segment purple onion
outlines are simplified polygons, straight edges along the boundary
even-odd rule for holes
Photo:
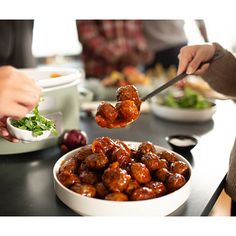
[[[61,139],[60,144],[64,149],[65,147],[69,150],[72,150],[82,146],[84,146],[88,144],[88,139],[87,135],[84,131],[75,129],[72,130],[66,131],[65,131]]]

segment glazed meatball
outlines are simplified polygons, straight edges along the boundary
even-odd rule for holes
[[[171,175],[167,178],[166,185],[167,189],[169,192],[173,192],[177,190],[183,186],[184,184],[185,186],[186,181],[183,175],[175,173],[176,174]]]
[[[97,138],[93,141],[92,145],[92,149],[93,153],[99,153],[101,152],[105,154],[111,150],[112,150],[115,144],[113,140],[108,137],[100,137],[98,138]]]
[[[69,187],[75,183],[78,182],[80,182],[79,177],[77,175],[70,173],[66,171],[62,172],[60,172],[57,177],[58,177],[58,179],[62,185],[66,186],[64,187]]]
[[[131,176],[141,184],[149,182],[151,180],[151,176],[149,171],[147,167],[142,163],[132,163],[131,166]]]
[[[137,150],[131,148],[131,158],[134,160],[139,160],[139,156]]]
[[[108,127],[109,129],[109,125],[113,123],[116,119],[118,115],[118,112],[115,107],[114,107],[110,104],[106,102],[102,102],[98,107],[96,115],[96,118],[95,118],[98,125],[102,127]]]
[[[156,195],[153,190],[147,187],[140,187],[133,191],[133,192],[130,198],[133,201],[144,200],[151,199],[156,197]]]
[[[75,192],[81,194],[83,196],[91,197],[95,197],[96,193],[96,190],[94,186],[89,184],[86,184],[76,183],[72,185],[70,189]]]
[[[93,153],[92,150],[92,145],[88,145],[84,146],[80,148],[79,147],[78,153],[77,151],[74,155],[74,158],[78,159],[79,163],[80,162],[84,161],[85,158]]]
[[[165,168],[161,168],[161,169],[156,170],[154,174],[154,175],[156,178],[157,179],[160,181],[165,182],[170,175],[172,175],[172,174],[169,170]]]
[[[126,190],[124,191],[129,195],[131,195],[134,190],[140,187],[139,183],[135,180],[133,179],[131,179]]]
[[[130,154],[124,149],[119,147],[115,147],[111,155],[111,161],[114,162],[116,161],[119,162],[120,165],[123,166],[129,163],[131,160]]]
[[[137,106],[138,110],[140,109],[141,101],[139,97],[139,95],[137,89],[132,85],[126,85],[128,86],[123,86],[118,89],[117,92],[117,101],[121,101],[130,100],[134,101],[135,105]]]
[[[82,162],[79,166],[78,170],[78,174],[83,171],[85,170],[89,171],[89,170],[85,162]]]
[[[143,157],[142,155],[141,162],[145,164],[145,165],[149,170],[150,172],[158,169],[159,165],[159,160],[158,156],[154,153],[149,153],[145,154]]]
[[[96,189],[96,196],[99,198],[104,199],[107,194],[108,196],[109,192],[107,188],[106,188],[103,182],[100,182],[95,185]]]
[[[132,173],[131,172],[131,164],[134,163],[133,159],[131,159],[129,163],[125,165],[120,165],[121,168],[127,171],[128,174]]]
[[[98,182],[98,175],[95,173],[91,171],[87,170],[84,170],[79,173],[79,177],[81,181],[82,182],[87,184],[91,184],[92,185]]]
[[[63,172],[76,173],[78,168],[78,160],[74,157],[70,157],[64,161],[61,166],[59,170],[59,172]]]
[[[105,198],[106,200],[117,201],[128,201],[128,196],[126,194],[118,192],[114,192],[116,193],[111,193],[106,196]]]
[[[85,162],[85,163],[88,168],[89,169],[94,170],[98,170],[104,168],[109,161],[107,157],[104,153],[95,153],[93,154],[92,154],[86,157]]]
[[[170,171],[174,173],[177,173],[182,175],[186,178],[188,178],[189,172],[189,168],[187,164],[182,161],[175,161],[177,162],[173,162],[170,166]]]
[[[135,120],[139,115],[139,111],[137,107],[133,101],[131,100],[124,100],[126,101],[121,101],[116,104],[116,108],[119,114],[119,120],[122,125],[122,122],[120,121],[123,121],[125,126],[126,126],[126,123]]]
[[[113,192],[122,192],[127,188],[131,178],[131,176],[127,174],[126,170],[119,168],[119,164],[118,162],[114,162],[105,170],[102,176],[102,178],[103,182],[108,189]]]
[[[131,156],[131,150],[129,146],[122,141],[120,140],[114,140],[115,146],[116,147],[118,147],[126,150],[128,154],[129,153]]]
[[[159,164],[158,169],[164,168],[169,169],[169,164],[167,160],[165,159],[159,159]]]
[[[117,91],[117,100],[116,107],[115,107],[110,104],[106,102],[102,102],[98,107],[95,120],[99,126],[109,128],[114,128],[123,127],[127,126],[127,124],[135,120],[139,116],[140,110],[141,101],[139,98],[138,92],[136,88],[131,85],[127,85],[129,86],[124,86],[119,88]]]
[[[156,150],[154,146],[150,141],[146,141],[146,142],[141,143],[139,146],[137,151],[140,156],[141,154],[141,156],[151,152],[154,153],[156,153]]]
[[[174,153],[167,151],[163,151],[159,153],[158,154],[158,155],[160,158],[165,159],[169,162],[172,163],[176,161],[177,161],[177,159]]]
[[[147,187],[153,190],[153,191],[156,195],[156,197],[159,197],[165,195],[167,191],[165,186],[162,182],[152,181],[150,182],[146,184],[145,183],[145,187]]]

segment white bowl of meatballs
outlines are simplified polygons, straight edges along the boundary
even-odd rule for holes
[[[165,216],[170,214],[179,208],[188,199],[190,192],[192,173],[192,168],[188,161],[180,155],[167,149],[153,145],[149,140],[142,143],[134,142],[124,142],[120,140],[114,140],[108,137],[98,137],[91,144],[74,150],[61,157],[55,164],[53,170],[55,192],[59,199],[72,210],[80,215],[99,216]]]

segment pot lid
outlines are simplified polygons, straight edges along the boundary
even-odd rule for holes
[[[40,87],[44,89],[50,88],[54,88],[60,86],[69,84],[77,80],[80,82],[84,80],[84,73],[82,69],[76,70],[78,69],[68,68],[64,68],[58,67],[60,68],[50,67],[46,67],[48,68],[43,68],[25,69],[21,69],[21,71],[27,74],[31,79],[35,80]]]

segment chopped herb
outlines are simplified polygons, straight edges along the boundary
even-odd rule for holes
[[[39,114],[38,106],[33,109],[33,116],[25,117],[19,120],[12,120],[11,123],[14,126],[21,129],[26,130],[32,131],[33,135],[34,136],[36,137],[42,135],[43,133],[43,131],[50,130],[54,136],[57,136],[58,134],[54,121],[50,120],[47,119]]]

